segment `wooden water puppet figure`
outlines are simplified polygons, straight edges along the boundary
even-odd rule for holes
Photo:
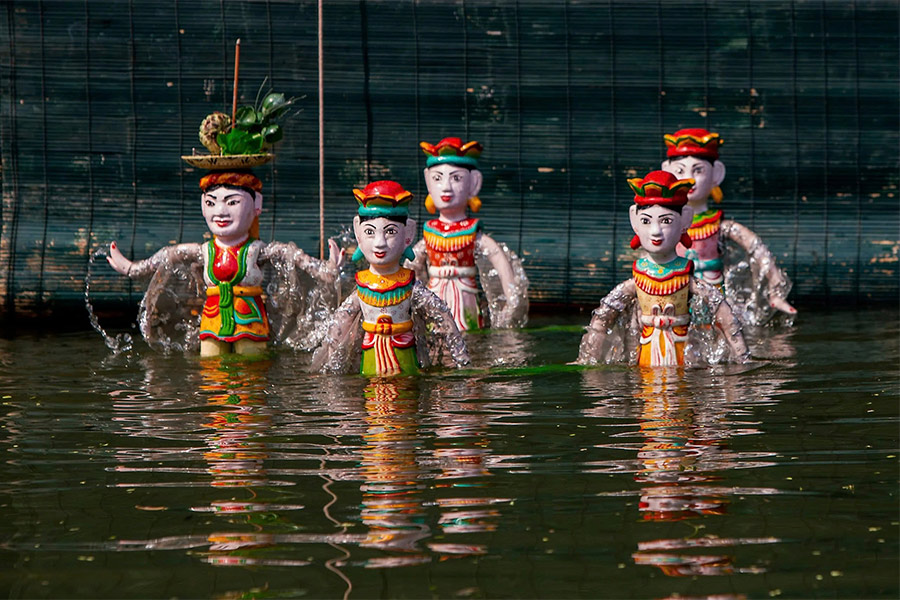
[[[683,129],[664,137],[667,148],[667,158],[662,164],[662,169],[680,178],[692,178],[695,182],[688,194],[688,202],[694,213],[692,224],[687,233],[694,244],[689,248],[680,244],[677,249],[679,255],[694,261],[694,275],[722,289],[731,307],[743,322],[754,326],[766,324],[778,310],[792,318],[798,311],[785,300],[791,288],[791,282],[777,265],[775,259],[766,246],[754,232],[733,220],[723,218],[722,210],[708,206],[710,196],[717,204],[722,198],[721,185],[725,176],[725,166],[719,159],[719,149],[723,142],[719,134],[702,129]]]
[[[527,291],[528,281],[520,260],[510,249],[483,233],[480,220],[468,216],[467,207],[476,213],[482,204],[478,196],[483,179],[477,163],[483,146],[476,141],[464,142],[459,138],[444,138],[436,146],[422,141],[420,145],[427,157],[424,173],[428,195],[425,202],[426,209],[432,214],[437,212],[439,217],[425,222],[423,239],[415,247],[415,260],[412,265],[420,279],[449,306],[459,330],[479,329],[488,325],[495,328],[514,328],[524,326],[527,320],[528,306]],[[481,306],[482,290],[487,302],[486,310]]]
[[[419,282],[414,271],[401,266],[401,259],[413,257],[411,248],[416,232],[416,222],[408,217],[408,205],[413,195],[394,181],[377,181],[353,192],[358,204],[358,214],[354,219],[353,227],[358,246],[352,260],[366,259],[370,267],[356,274],[357,292],[350,295],[332,317],[325,340],[314,356],[312,368],[329,372],[348,372],[355,369],[365,375],[380,376],[414,373],[431,362],[439,361],[447,353],[447,363],[462,367],[469,362],[467,349],[447,305]]]
[[[676,179],[672,174],[662,171],[653,171],[643,178],[628,179],[634,194],[635,204],[630,207],[630,221],[635,234],[631,244],[634,249],[643,248],[644,256],[634,261],[631,278],[620,284],[604,299],[596,310],[581,343],[578,362],[588,364],[608,361],[611,355],[609,340],[618,317],[633,307],[633,329],[639,341],[636,351],[636,362],[641,366],[674,366],[687,364],[686,353],[693,313],[697,315],[691,296],[702,299],[717,328],[724,336],[732,362],[744,362],[749,355],[738,322],[733,316],[720,291],[714,286],[692,276],[693,262],[676,254],[676,246],[680,241],[689,247],[691,242],[686,233],[694,213],[688,204],[687,193],[695,181]],[[627,339],[622,339],[625,345],[635,345]]]
[[[260,354],[270,341],[308,350],[316,346],[324,332],[317,333],[316,324],[324,321],[337,306],[341,254],[334,241],[329,241],[330,257],[327,262],[308,255],[291,243],[259,241],[259,216],[262,210],[262,181],[249,170],[274,158],[261,134],[244,131],[222,113],[217,112],[205,118],[200,130],[201,141],[217,154],[182,156],[187,163],[210,171],[200,179],[202,213],[213,239],[202,243],[185,243],[162,248],[149,259],[132,262],[123,255],[113,240],[107,260],[116,271],[131,278],[151,278],[142,302],[139,320],[141,332],[151,346],[164,350],[195,351],[198,344],[201,357],[230,353]],[[286,103],[282,94],[268,94],[254,115],[281,111]],[[236,154],[227,154],[229,146]]]

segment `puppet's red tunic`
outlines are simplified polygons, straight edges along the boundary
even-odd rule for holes
[[[428,288],[444,301],[450,309],[458,328],[462,330],[482,328],[484,323],[478,300],[478,284],[475,260],[476,241],[480,227],[479,219],[467,218],[454,223],[449,223],[436,219],[429,220],[424,226],[424,238],[428,261]]]
[[[215,240],[204,243],[202,249],[204,260],[204,278],[207,284],[206,299],[201,316],[200,339],[214,339],[225,342],[232,342],[242,339],[265,342],[269,339],[269,326],[262,294],[262,273],[257,264],[257,260],[262,243],[249,239],[238,246],[230,247],[219,245]]]

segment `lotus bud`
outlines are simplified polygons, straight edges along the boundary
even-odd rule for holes
[[[221,112],[216,111],[206,117],[202,122],[199,131],[199,137],[200,141],[212,154],[217,155],[221,154],[221,149],[216,140],[217,134],[227,132],[228,128],[231,123],[231,118],[227,115]]]

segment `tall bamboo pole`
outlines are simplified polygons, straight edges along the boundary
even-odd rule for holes
[[[323,59],[323,0],[318,0],[318,22],[317,26],[318,36],[318,116],[319,138],[319,206],[320,260],[325,258],[324,206],[325,197],[324,184],[324,94]]]
[[[240,38],[237,38],[235,45],[234,74],[233,87],[233,95],[232,114],[231,125],[234,129],[236,117],[236,109],[238,97],[238,81],[239,69],[240,47]]]

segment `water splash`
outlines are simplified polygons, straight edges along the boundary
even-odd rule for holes
[[[90,324],[102,337],[106,346],[115,354],[119,354],[129,352],[133,347],[133,337],[128,333],[122,333],[112,336],[100,325],[99,320],[93,308],[90,295],[93,273],[93,267],[95,262],[98,257],[102,257],[105,262],[109,254],[107,246],[101,246],[90,255],[85,281],[84,296]]]
[[[595,329],[596,325],[588,326],[579,350],[578,364],[615,364],[620,363],[637,364],[641,326],[639,315],[640,308],[628,280],[617,286],[602,300],[600,306],[592,312],[592,323],[599,323],[603,329]],[[689,306],[691,317],[687,343],[684,350],[684,365],[688,367],[702,367],[729,362],[742,362],[744,358],[736,356],[716,322],[716,315],[725,297],[711,286],[704,294],[692,294]],[[736,320],[730,326],[730,336],[737,336],[741,330],[740,322]]]

